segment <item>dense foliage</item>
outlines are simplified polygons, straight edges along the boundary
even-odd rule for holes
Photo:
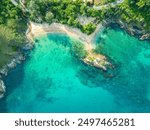
[[[64,1],[56,0],[31,0],[27,2],[27,7],[29,10],[30,11],[29,16],[32,21],[39,22],[45,22],[50,23],[54,21],[54,22],[58,22],[64,24],[75,27],[80,28],[82,32],[84,32],[88,34],[91,34],[95,28],[95,23],[89,23],[89,24],[84,26],[79,22],[78,18],[79,14],[81,16],[96,16],[94,17],[100,16],[100,12],[98,10],[98,12],[93,10],[88,6],[81,0],[71,1],[73,0],[62,0]]]
[[[22,43],[24,43],[25,39],[25,35],[24,33],[26,29],[26,24],[23,16],[23,12],[19,8],[14,6],[10,1],[11,0],[2,0],[0,3],[0,58],[0,67],[4,65],[6,63],[10,56],[11,58],[19,49],[21,45],[22,47]]]
[[[111,2],[115,2],[117,0],[94,0],[95,3],[93,4],[98,5],[103,5]]]
[[[150,31],[150,0],[124,0],[126,1],[122,3],[124,4],[119,5],[117,9],[116,7],[116,14],[123,20],[128,23],[130,23],[134,24],[139,27],[142,28],[147,29],[145,30]]]
[[[55,22],[60,22],[60,23],[69,25],[75,27],[80,28],[82,32],[89,34],[91,34],[95,29],[96,24],[104,19],[116,18],[121,19],[126,22],[129,23],[133,23],[137,26],[141,28],[145,28],[146,30],[150,30],[150,0],[126,0],[121,4],[117,6],[113,7],[109,7],[99,10],[97,10],[93,9],[91,5],[83,3],[83,0],[78,0],[74,1],[70,0],[35,0],[28,0],[27,4],[26,5],[30,12],[29,15],[30,19],[36,22],[46,22],[50,23],[54,21]],[[88,23],[88,25],[83,25],[79,22],[78,17],[79,16],[83,16],[92,17],[96,18],[96,19],[95,23]],[[113,2],[117,0],[101,0],[101,4],[105,4],[109,2]]]

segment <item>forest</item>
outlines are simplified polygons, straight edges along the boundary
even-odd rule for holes
[[[1,67],[7,63],[14,55],[16,55],[22,46],[25,41],[25,32],[27,28],[26,19],[22,11],[19,7],[15,7],[10,1],[11,0],[2,0],[0,3],[0,67]]]
[[[52,22],[60,22],[60,23],[79,28],[83,32],[89,34],[91,34],[95,29],[97,24],[103,20],[106,19],[116,18],[121,20],[129,24],[133,24],[134,23],[137,27],[142,28],[148,31],[150,30],[150,0],[124,0],[124,2],[123,3],[118,5],[119,6],[112,7],[102,8],[102,10],[95,10],[90,3],[86,3],[86,4],[81,0],[71,1],[73,0],[39,0],[35,1],[33,0],[29,0],[26,4],[26,6],[29,10],[29,16],[32,21],[39,22],[46,22],[50,24]],[[78,20],[78,16],[82,16],[93,17],[95,18],[95,21],[90,23],[86,25],[82,25]]]
[[[126,0],[114,10],[116,10],[116,15],[120,17],[119,18],[128,23],[134,23],[137,27],[142,28],[147,31],[149,32],[150,30],[150,0]]]

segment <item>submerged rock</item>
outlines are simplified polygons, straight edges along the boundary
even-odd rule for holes
[[[5,92],[5,86],[3,81],[1,79],[0,82],[0,98],[2,98]]]

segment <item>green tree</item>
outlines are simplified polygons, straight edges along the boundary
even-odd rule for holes
[[[82,31],[88,34],[88,35],[92,33],[96,28],[96,25],[92,24],[94,23],[90,23],[88,24],[83,26],[83,27]]]
[[[52,12],[50,11],[49,10],[46,14],[45,19],[47,23],[51,24],[53,20],[54,16]]]

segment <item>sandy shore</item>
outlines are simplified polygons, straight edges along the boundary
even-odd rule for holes
[[[95,35],[97,31],[99,31],[102,26],[101,24],[98,25],[96,30],[95,31],[95,32],[90,35],[87,35],[81,32],[79,29],[75,28],[69,27],[66,25],[61,24],[57,23],[53,23],[50,25],[45,23],[41,24],[33,23],[35,22],[30,22],[29,25],[29,27],[26,34],[28,39],[32,41],[33,41],[34,38],[39,36],[42,35],[46,35],[48,33],[55,33],[53,32],[58,33],[56,32],[60,33],[64,33],[76,39],[78,39],[82,41],[85,45],[86,50],[91,50],[95,48],[94,43],[93,45],[92,40]]]

